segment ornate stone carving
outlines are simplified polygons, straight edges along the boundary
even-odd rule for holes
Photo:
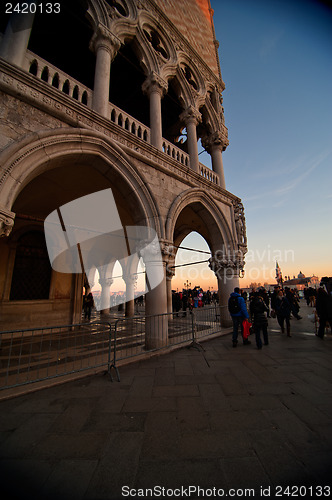
[[[113,283],[114,282],[113,278],[100,278],[98,281],[101,286],[104,287],[110,287]]]
[[[108,51],[113,59],[121,46],[121,40],[112,33],[105,25],[99,24],[90,42],[90,50],[97,52],[99,48],[103,48]]]
[[[0,209],[0,236],[3,237],[8,237],[10,234],[14,225],[14,221],[15,215],[13,212],[8,211],[4,209]]]
[[[232,277],[237,276],[241,276],[245,265],[244,256],[242,250],[235,250],[232,252],[219,252],[209,259],[209,264],[210,269],[214,272],[217,278],[221,279],[227,276]]]
[[[143,28],[143,32],[146,38],[158,56],[160,56],[164,61],[169,59],[169,54],[165,44],[160,34],[157,31],[147,26]]]
[[[224,131],[219,130],[208,136],[203,137],[201,141],[204,148],[210,153],[212,148],[215,147],[219,147],[224,151],[229,144],[228,140],[227,135],[225,135]],[[225,126],[226,132],[227,134],[227,130]]]
[[[111,19],[123,18],[128,16],[128,12],[127,8],[125,4],[119,0],[113,0],[115,1],[111,1],[112,5],[106,5],[107,10],[109,15]]]
[[[137,274],[132,274],[128,275],[124,275],[123,277],[123,281],[124,280],[127,286],[131,286],[129,285],[135,286],[137,283],[138,278]]]
[[[154,91],[158,91],[161,95],[162,96],[167,92],[168,88],[168,84],[161,76],[154,72],[152,72],[145,81],[142,86],[142,90],[145,94],[150,95],[150,93]]]
[[[182,112],[179,118],[185,123],[192,121],[197,125],[202,121],[202,116],[200,112],[193,106],[189,106],[187,109]]]
[[[247,244],[246,227],[244,212],[244,208],[242,203],[234,201],[233,203],[234,209],[235,223],[237,236],[238,238],[238,243],[239,247],[243,248],[247,248]]]

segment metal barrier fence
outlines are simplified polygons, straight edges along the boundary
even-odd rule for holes
[[[110,323],[93,322],[88,324],[75,324],[31,329],[0,332],[0,390],[6,389],[46,380],[107,365],[109,357],[109,350],[111,343],[111,327]]]
[[[191,342],[192,347],[199,347],[198,341],[202,338],[217,333],[221,331],[221,326],[220,313],[222,308],[216,305],[208,308],[208,306],[190,311],[183,311],[151,316],[118,319],[115,323],[114,332],[108,365],[108,371],[111,376],[112,367],[115,371],[119,381],[120,379],[117,363],[118,361],[141,355],[145,353],[167,348],[174,345]]]
[[[203,308],[153,316],[135,316],[131,318],[123,318],[116,320],[114,324],[105,321],[30,329],[0,332],[0,391],[59,377],[102,367],[106,369],[112,380],[112,369],[114,367],[118,380],[120,380],[117,362],[157,350],[161,350],[174,345],[185,343],[198,347],[199,339],[220,331],[220,306],[207,306]]]

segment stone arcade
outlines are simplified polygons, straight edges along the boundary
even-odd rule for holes
[[[165,278],[161,284],[146,295],[146,315],[170,311],[172,270],[177,246],[194,229],[206,239],[212,254],[210,265],[217,275],[221,306],[225,305],[242,269],[247,248],[244,213],[240,199],[226,190],[221,152],[228,146],[227,129],[224,123],[222,96],[224,85],[221,77],[212,17],[213,13],[209,0],[67,0],[61,3],[61,13],[47,16],[40,12],[24,19],[4,18],[0,27],[0,103],[1,125],[0,150],[0,330],[80,322],[84,276],[80,274],[63,274],[51,270],[43,232],[43,220],[56,208],[77,198],[107,188],[112,188],[123,226],[144,225],[156,230],[161,246]],[[110,263],[99,276],[103,295],[109,295],[115,258],[110,252]],[[128,296],[133,297],[136,268],[123,270]],[[211,156],[212,170],[199,162],[198,139]],[[126,303],[126,315],[133,315],[133,300]],[[221,314],[221,321],[228,321],[227,314]]]

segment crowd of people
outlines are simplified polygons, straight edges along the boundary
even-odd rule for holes
[[[218,293],[209,291],[203,291],[201,287],[196,287],[193,289],[184,289],[179,292],[172,289],[172,310],[175,316],[179,316],[180,312],[186,315],[186,310],[192,311],[194,307],[195,308],[203,307],[212,303],[218,303]]]
[[[251,322],[257,348],[261,349],[263,344],[261,334],[265,345],[269,344],[268,333],[268,317],[276,318],[282,333],[286,333],[287,337],[291,337],[291,317],[301,321],[300,310],[300,298],[297,290],[279,286],[275,286],[274,291],[269,293],[265,288],[253,289],[249,294],[245,291],[241,292],[239,288],[235,288],[233,293],[229,296],[228,307],[233,323],[233,332],[232,337],[233,347],[237,347],[240,329],[244,345],[251,344],[244,332],[245,321]],[[332,325],[332,296],[323,286],[316,290],[312,288],[304,289],[304,297],[308,306],[316,307],[316,313],[319,319],[319,327],[316,335],[322,339],[324,336],[326,324]]]

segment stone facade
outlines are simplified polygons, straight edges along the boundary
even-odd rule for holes
[[[69,30],[63,33],[68,49],[59,60],[52,46],[52,24],[43,27],[51,40],[34,33],[35,26],[40,26],[41,18],[37,16],[23,34],[6,28],[0,40],[0,113],[1,117],[0,162],[0,326],[1,330],[80,322],[83,281],[83,275],[57,273],[48,266],[42,238],[44,220],[51,212],[66,203],[102,189],[111,188],[124,226],[144,225],[155,229],[161,244],[165,273],[174,264],[175,251],[168,251],[193,230],[199,232],[209,244],[213,257],[211,265],[217,274],[221,303],[225,305],[230,291],[236,284],[239,270],[243,268],[246,249],[245,222],[241,200],[226,190],[221,153],[228,146],[227,131],[224,123],[221,93],[224,87],[219,71],[210,5],[207,0],[167,1],[167,8],[160,9],[160,1],[144,0],[76,0],[75,14],[69,10],[63,12],[61,22],[76,23],[72,40]],[[147,314],[163,313],[171,308],[171,279],[165,279],[161,285],[147,295]],[[198,137],[211,155],[212,170],[199,162],[197,147]],[[179,24],[174,13],[175,5],[192,13]],[[73,58],[75,39],[86,41],[79,56]],[[200,35],[192,37],[186,23],[199,25]],[[110,289],[112,273],[101,277]],[[88,86],[91,75],[89,64],[94,64],[93,86]],[[15,46],[15,60],[8,49]],[[128,314],[133,313],[132,304],[127,304]],[[112,269],[116,258],[110,254],[110,260]]]

